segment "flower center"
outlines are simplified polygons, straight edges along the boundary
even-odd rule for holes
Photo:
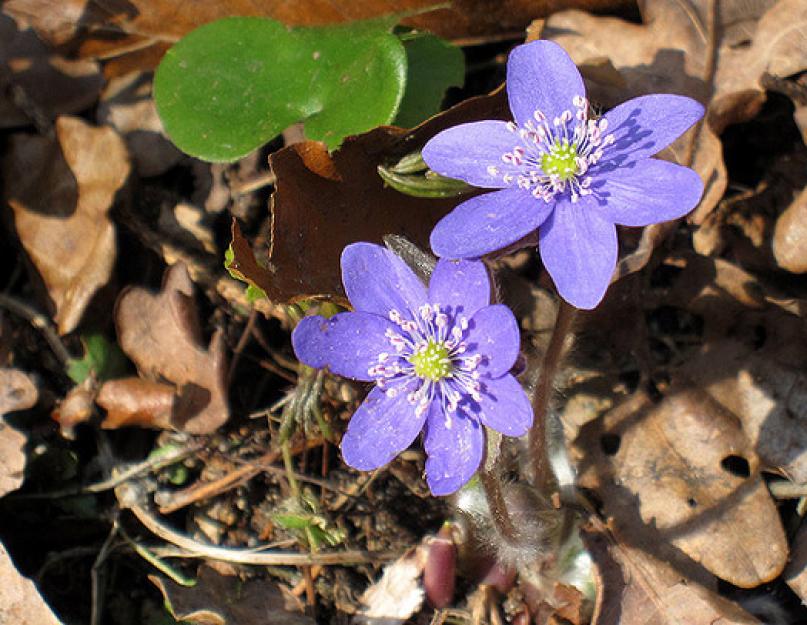
[[[436,382],[448,376],[452,370],[452,366],[449,349],[446,347],[444,342],[437,342],[430,339],[425,347],[411,355],[408,360],[413,365],[415,375],[423,379],[427,379]]]
[[[551,120],[540,110],[535,111],[532,119],[525,120],[521,126],[513,122],[508,123],[507,128],[515,135],[517,143],[512,149],[501,156],[502,165],[491,165],[486,169],[491,177],[500,177],[507,186],[515,185],[531,193],[535,197],[550,203],[558,194],[568,193],[572,202],[578,201],[580,197],[592,194],[592,182],[591,169],[601,160],[606,149],[616,141],[613,134],[605,135],[607,128],[607,119],[589,119],[589,103],[582,95],[572,97],[574,111],[567,109]]]
[[[577,144],[569,144],[568,140],[565,139],[553,145],[549,152],[544,153],[541,158],[541,167],[546,174],[550,176],[557,176],[558,180],[566,182],[571,180],[578,174],[578,166],[576,161],[577,155]]]

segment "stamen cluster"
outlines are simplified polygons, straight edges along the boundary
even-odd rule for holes
[[[451,428],[451,417],[465,395],[477,401],[481,399],[480,373],[477,369],[482,360],[481,354],[465,355],[468,349],[467,336],[469,325],[468,319],[461,315],[452,315],[450,307],[427,303],[421,306],[411,319],[403,316],[401,312],[395,309],[389,311],[388,316],[398,329],[389,329],[384,333],[393,351],[383,351],[377,355],[377,362],[369,368],[368,374],[386,394],[390,399],[402,392],[407,392],[407,401],[415,407],[415,414],[421,417],[435,398],[442,402],[444,410],[446,427]]]
[[[519,188],[531,191],[534,197],[550,202],[556,195],[565,191],[568,187],[572,202],[577,202],[581,196],[590,195],[592,178],[586,174],[603,156],[605,148],[615,142],[614,134],[604,135],[608,125],[606,118],[589,119],[589,102],[585,97],[577,95],[571,100],[576,112],[567,109],[553,119],[552,124],[541,110],[534,111],[532,119],[528,120],[520,127],[514,122],[507,123],[507,129],[519,137],[520,143],[501,156],[501,161],[509,167],[503,169],[495,165],[488,166],[487,171],[491,176],[500,177],[508,186],[515,182]],[[513,167],[521,170],[518,174],[510,173]]]

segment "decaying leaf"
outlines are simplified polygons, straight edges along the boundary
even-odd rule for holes
[[[103,85],[103,78],[98,63],[88,60],[69,60],[51,51],[30,29],[18,30],[12,19],[0,13],[0,128],[26,125],[34,121],[41,124],[47,123],[58,115],[77,113],[91,106],[96,100]]]
[[[793,548],[790,560],[783,576],[788,585],[799,597],[803,603],[807,604],[807,525],[802,524],[793,541]]]
[[[166,138],[151,95],[152,77],[149,73],[129,73],[131,74],[112,79],[102,93],[97,115],[99,123],[112,125],[124,138],[130,151],[135,168],[140,175],[146,177],[160,175],[178,163],[185,156]]]
[[[62,625],[60,620],[54,614],[39,594],[33,582],[23,577],[17,570],[4,546],[0,543],[0,623],[5,623],[17,625]]]
[[[382,577],[365,591],[360,600],[364,605],[355,618],[356,623],[364,625],[399,625],[407,620],[420,609],[424,599],[424,592],[420,579],[426,563],[426,549],[421,546],[404,555],[384,569]]]
[[[794,273],[807,273],[807,189],[801,191],[791,204],[777,219],[773,239],[773,250],[776,260],[780,267]]]
[[[162,593],[167,607],[176,620],[202,625],[304,625],[314,625],[314,620],[310,617],[291,611],[286,605],[282,594],[274,582],[263,579],[252,579],[245,582],[236,577],[226,577],[204,565],[199,571],[197,583],[192,587],[184,587],[166,579],[151,575],[149,579]]]
[[[24,448],[27,442],[27,437],[22,433],[3,421],[2,417],[11,412],[31,408],[36,402],[38,398],[38,391],[31,379],[24,373],[16,369],[0,368],[0,497],[19,488],[23,481],[26,459]],[[0,616],[2,616],[2,601],[0,601]]]
[[[739,0],[718,3],[705,0],[682,3],[671,0],[644,0],[640,5],[644,24],[640,25],[609,17],[595,17],[579,11],[568,11],[554,14],[546,22],[541,35],[562,45],[592,80],[591,93],[594,100],[609,106],[632,97],[649,93],[666,92],[688,95],[709,105],[704,131],[696,136],[693,130],[676,142],[667,153],[678,161],[688,161],[690,141],[695,140],[692,165],[701,176],[706,186],[704,199],[689,219],[700,224],[724,194],[727,180],[718,134],[728,125],[748,120],[758,112],[765,99],[765,92],[760,82],[765,73],[785,77],[807,69],[807,46],[805,42],[807,7],[799,0],[781,0],[774,5],[769,2],[750,3]],[[601,82],[603,74],[596,70],[608,59],[623,80]]]
[[[470,99],[429,120],[412,131],[383,127],[346,140],[340,149],[331,156],[321,143],[309,142],[299,143],[280,150],[270,157],[270,163],[277,180],[276,189],[272,197],[272,238],[266,270],[253,258],[245,241],[234,238],[233,248],[237,270],[265,291],[272,302],[294,301],[308,297],[339,298],[344,296],[340,277],[339,260],[345,245],[358,241],[382,242],[386,234],[400,234],[421,248],[428,249],[428,236],[436,222],[464,198],[445,200],[413,198],[386,187],[376,171],[379,164],[397,161],[401,156],[421,148],[426,140],[444,128],[460,123],[482,119],[507,118],[507,109],[502,90],[493,95]]]
[[[446,38],[486,36],[519,33],[533,20],[561,7],[597,10],[630,6],[628,0],[565,0],[560,3],[549,0],[509,0],[493,3],[486,0],[457,0],[450,7],[426,11],[437,4],[432,0],[355,0],[351,2],[336,0],[273,0],[257,3],[252,0],[195,0],[192,11],[181,9],[170,0],[65,0],[57,4],[48,0],[6,0],[4,10],[17,19],[31,24],[43,38],[57,45],[80,42],[80,54],[85,57],[106,58],[130,56],[128,60],[118,59],[117,76],[136,67],[153,67],[170,44],[198,26],[230,15],[270,17],[293,26],[323,25],[370,18],[393,13],[421,13],[404,20],[404,24],[432,32]]]
[[[122,427],[136,426],[163,429],[172,429],[175,425],[173,419],[176,404],[180,399],[177,395],[173,386],[154,381],[131,377],[117,380],[111,380],[103,384],[96,400],[99,406],[105,410],[107,414],[101,425],[104,429],[116,429]]]
[[[51,416],[59,425],[61,436],[71,440],[75,438],[75,429],[78,425],[89,421],[95,411],[94,405],[95,393],[95,380],[91,377],[87,377],[83,382],[73,387],[59,403],[56,409],[52,411]]]
[[[96,128],[77,118],[61,117],[56,122],[56,140],[23,134],[13,135],[4,165],[5,196],[13,211],[17,234],[25,250],[42,278],[55,307],[59,333],[67,333],[75,329],[90,299],[109,280],[116,257],[115,228],[107,216],[117,192],[128,178],[130,167],[126,147],[117,133],[109,127]]]
[[[781,471],[797,482],[807,482],[807,378],[804,373],[804,341],[790,335],[787,350],[770,346],[758,351],[735,340],[728,339],[705,346],[697,356],[690,359],[680,370],[680,374],[697,381],[710,396],[739,419],[746,434],[767,469]]]
[[[210,433],[225,422],[229,415],[225,386],[226,362],[224,341],[220,330],[214,334],[207,349],[201,348],[198,316],[193,300],[193,284],[184,265],[176,264],[167,269],[161,292],[156,295],[142,288],[129,288],[120,295],[115,310],[116,326],[120,345],[144,378],[155,382],[165,380],[176,386],[170,407],[170,424],[172,428],[195,434]],[[144,384],[140,382],[120,380],[105,385],[104,403],[113,410],[105,423],[109,427],[155,419],[149,427],[164,427],[167,395],[164,385]],[[115,388],[126,390],[125,394],[114,397]]]
[[[593,490],[603,503],[605,513],[629,542],[640,539],[657,546],[659,554],[665,549],[681,552],[719,577],[741,587],[753,587],[777,577],[787,560],[787,544],[777,510],[758,471],[759,461],[738,423],[703,391],[675,385],[662,402],[656,405],[642,392],[582,428],[575,445],[582,454],[580,484]]]
[[[686,579],[678,568],[678,554],[661,554],[649,543],[637,545],[629,534],[611,533],[600,527],[587,529],[582,535],[596,565],[599,575],[598,598],[592,625],[750,625],[761,623],[733,603],[718,595],[713,588]]]

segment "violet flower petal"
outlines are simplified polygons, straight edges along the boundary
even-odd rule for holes
[[[643,159],[611,172],[603,182],[593,186],[594,197],[600,205],[603,216],[615,223],[628,226],[642,226],[676,219],[690,212],[699,203],[703,190],[703,184],[697,173],[690,169],[676,164],[655,159]]]
[[[430,279],[428,295],[428,301],[443,306],[451,306],[454,310],[469,319],[480,308],[490,305],[490,282],[484,263],[477,261],[458,260],[441,260],[439,260]]]
[[[483,454],[485,440],[482,426],[476,421],[465,416],[458,411],[450,415],[450,428],[446,428],[446,418],[439,403],[434,401],[426,423],[424,447],[427,454],[426,469],[426,479],[432,493],[437,496],[448,495],[456,491],[470,479],[479,467]]]
[[[561,297],[577,308],[592,309],[600,302],[609,284],[614,271],[617,257],[617,239],[615,226],[604,217],[592,196],[585,196],[575,203],[566,198],[557,202],[554,212],[540,230],[539,251],[544,265],[551,276]]]
[[[487,426],[507,436],[523,436],[531,426],[533,421],[533,410],[527,395],[515,377],[508,373],[498,378],[482,378],[482,399],[479,403],[479,419]]]
[[[510,54],[507,64],[506,85],[511,112],[519,126],[524,126],[527,121],[532,120],[536,110],[543,111],[550,123],[565,110],[573,110],[572,100],[576,96],[585,96],[585,88],[579,71],[567,53],[556,43],[548,41],[536,41],[516,47]]]
[[[446,129],[435,136],[425,145],[422,151],[423,160],[434,171],[444,176],[462,180],[474,186],[485,188],[503,188],[509,185],[503,181],[502,174],[518,175],[520,168],[502,161],[502,155],[513,150],[514,146],[521,145],[517,135],[507,129],[507,123],[502,121],[488,120],[463,124]],[[494,177],[487,168],[492,166],[498,168]]]
[[[426,301],[426,288],[413,272],[398,256],[381,246],[368,243],[354,243],[344,248],[341,258],[342,278],[346,293],[355,310],[378,314],[386,317],[389,311],[394,309],[408,317],[408,311],[415,310]]]
[[[292,345],[299,360],[309,366],[316,368],[328,367],[333,373],[356,380],[369,381],[374,378],[368,374],[368,369],[376,363],[379,354],[390,349],[389,339],[385,337],[385,332],[389,329],[395,330],[395,325],[381,316],[360,312],[344,312],[327,319],[321,316],[313,316],[302,319],[292,333]]]
[[[619,105],[604,115],[608,123],[606,134],[613,134],[616,140],[614,144],[605,148],[603,159],[592,172],[604,171],[654,155],[672,143],[703,116],[704,108],[699,102],[684,96],[664,94],[655,94],[635,98]]]
[[[467,341],[469,353],[479,353],[485,356],[480,366],[480,372],[494,377],[498,377],[508,372],[514,364],[518,356],[520,348],[520,334],[518,324],[513,314],[508,307],[499,304],[485,307],[476,312],[470,322]]]
[[[403,390],[393,397],[388,397],[383,390],[375,387],[370,392],[364,402],[352,416],[341,442],[341,450],[344,461],[353,468],[365,471],[375,469],[388,463],[398,454],[409,447],[423,427],[428,411],[424,411],[421,416],[417,416],[415,408],[407,398],[408,393]]]
[[[502,248],[520,239],[537,229],[545,220],[552,211],[554,205],[534,198],[530,193],[518,188],[510,188],[474,197],[457,206],[454,210],[438,222],[431,234],[430,240],[433,251],[439,256],[451,258],[477,258],[485,254]]]

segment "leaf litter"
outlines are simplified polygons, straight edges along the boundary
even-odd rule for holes
[[[184,157],[167,142],[149,96],[153,69],[168,43],[217,16],[262,14],[293,24],[341,22],[422,7],[428,3],[272,3],[206,2],[180,19],[169,2],[66,2],[55,11],[30,0],[8,0],[0,17],[0,123],[3,133],[5,267],[0,310],[3,367],[3,513],[0,534],[15,563],[0,566],[8,594],[14,622],[58,623],[36,588],[66,622],[157,622],[333,622],[354,615],[369,622],[522,622],[607,625],[771,622],[763,607],[788,622],[804,620],[806,560],[807,433],[804,411],[804,200],[803,77],[807,68],[803,3],[796,0],[741,2],[646,0],[634,12],[622,2],[458,4],[407,20],[445,36],[486,43],[466,50],[465,88],[448,97],[454,106],[410,130],[386,126],[350,138],[334,153],[291,132],[232,166],[212,166]],[[686,223],[622,231],[619,276],[599,309],[581,316],[553,405],[558,409],[584,509],[578,564],[595,592],[559,578],[551,557],[495,583],[488,576],[491,546],[474,534],[480,529],[452,515],[451,504],[425,496],[422,453],[413,449],[372,475],[348,471],[330,440],[340,435],[366,392],[361,385],[328,376],[318,380],[296,363],[288,342],[293,320],[307,309],[330,315],[348,305],[339,276],[339,254],[349,242],[370,241],[409,250],[428,268],[428,236],[434,224],[467,195],[425,200],[386,187],[376,170],[395,167],[442,129],[464,122],[506,118],[502,57],[535,17],[529,34],[560,42],[580,67],[595,105],[604,108],[649,92],[691,95],[709,107],[705,121],[661,156],[696,168],[708,191]],[[500,294],[522,319],[527,360],[545,350],[556,307],[533,259],[521,254],[489,259]],[[456,522],[457,566],[430,563],[420,542],[448,520]],[[130,360],[108,370],[85,337],[99,336]],[[313,521],[330,530],[334,544],[313,552],[304,530]],[[432,609],[423,570],[454,594]],[[237,550],[239,565],[206,558],[215,568],[197,565],[212,548]],[[258,564],[265,552],[303,557],[267,571]],[[296,489],[310,508],[278,521]],[[27,522],[48,538],[40,548],[25,540]],[[127,499],[115,503],[101,494],[122,482]],[[521,471],[507,445],[501,452],[512,477]],[[49,352],[61,342],[70,358],[54,360]]]

